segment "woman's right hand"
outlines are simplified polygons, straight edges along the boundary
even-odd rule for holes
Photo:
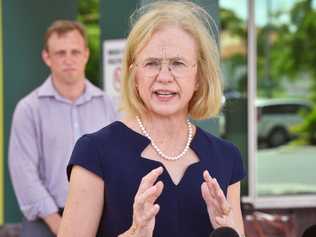
[[[151,171],[145,176],[142,179],[137,192],[134,199],[133,210],[133,222],[131,228],[127,232],[130,234],[127,236],[144,237],[149,237],[153,236],[153,232],[155,225],[155,218],[160,208],[158,204],[155,204],[155,202],[162,192],[163,188],[163,184],[160,180],[155,184],[157,178],[163,173],[163,168],[159,167]]]

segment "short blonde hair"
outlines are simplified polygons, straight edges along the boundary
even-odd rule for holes
[[[197,44],[198,48],[198,69],[197,73],[198,81],[198,88],[193,95],[189,103],[189,116],[194,119],[201,120],[217,115],[221,107],[222,93],[222,89],[218,50],[215,38],[211,28],[211,23],[214,24],[212,18],[208,15],[206,11],[194,3],[186,1],[157,1],[144,6],[137,10],[131,17],[132,28],[129,34],[124,54],[122,66],[121,109],[129,115],[136,115],[146,113],[146,108],[136,89],[135,76],[135,70],[131,70],[133,64],[136,56],[146,45],[149,41],[154,33],[166,25],[177,25],[192,36]],[[132,20],[137,16],[137,20],[134,24]]]

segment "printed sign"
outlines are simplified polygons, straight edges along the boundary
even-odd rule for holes
[[[121,64],[123,55],[123,51],[125,46],[126,40],[124,39],[117,39],[113,40],[105,40],[103,44],[103,60],[104,64],[103,71],[103,81],[104,89],[108,95],[114,99],[116,102],[119,97],[120,92],[121,74]]]

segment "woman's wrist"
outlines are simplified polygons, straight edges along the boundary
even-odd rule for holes
[[[127,231],[117,237],[139,237],[139,230],[136,224],[132,224],[132,225]]]
[[[137,232],[138,229],[136,224],[133,223],[129,230],[128,231],[131,237],[132,235],[134,237]]]

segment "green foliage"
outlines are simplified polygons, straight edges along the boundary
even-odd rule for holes
[[[286,76],[289,78],[295,78],[302,73],[308,73],[312,76],[314,86],[316,83],[316,69],[315,65],[316,61],[316,41],[314,40],[316,37],[316,10],[312,8],[312,0],[304,0],[306,1],[301,1],[294,5],[294,6],[290,12],[290,23],[281,26],[277,28],[277,40],[274,42],[271,55],[272,67],[272,73],[275,77]],[[311,93],[316,93],[314,89]]]
[[[288,48],[282,57],[283,57],[279,65],[283,62],[288,62],[284,64],[283,69],[287,69],[286,73],[290,76],[296,70],[296,74],[302,72],[308,72],[311,76],[313,80],[310,92],[310,97],[316,106],[316,41],[314,40],[316,37],[316,10],[312,8],[312,0],[305,0],[296,4],[291,11],[291,22],[295,30],[293,32],[289,32],[287,36],[282,38],[280,43],[287,44]],[[296,129],[303,135],[301,139],[311,144],[316,144],[316,107],[315,105],[313,111],[305,117],[303,124]]]
[[[316,145],[316,108],[314,108],[312,112],[305,116],[304,122],[301,124],[293,128],[293,131],[296,132],[300,133],[301,136],[298,142],[304,144],[312,144]]]
[[[228,9],[222,8],[220,8],[220,16],[221,30],[224,31],[226,30],[230,32],[231,34],[236,35],[243,39],[246,39],[246,33],[247,33],[244,26],[245,26],[245,22],[241,19],[232,11]]]
[[[316,11],[312,6],[313,0],[302,0],[297,2],[288,13],[280,11],[271,13],[271,21],[265,26],[257,29],[257,63],[258,95],[265,97],[279,97],[287,93],[281,87],[283,78],[294,80],[299,80],[303,74],[310,76],[312,83],[308,96],[315,105],[311,114],[307,115],[303,124],[298,129],[299,132],[304,134],[303,140],[309,143],[313,142],[315,138],[316,128],[316,32]],[[226,30],[235,35],[239,36],[241,40],[246,41],[245,23],[235,15],[233,11],[221,8],[220,13],[222,30]],[[228,59],[231,68],[239,68],[245,64],[243,58],[246,55],[235,55]],[[282,21],[282,16],[290,14],[289,21]]]
[[[94,24],[98,25],[99,23],[99,0],[79,0],[79,7],[78,12],[79,10],[78,20],[85,24],[91,25],[89,24]]]
[[[231,90],[236,90],[242,94],[245,94],[247,89],[247,74],[245,69],[243,73],[240,73],[240,69],[246,67],[247,63],[246,55],[243,53],[236,53],[227,59],[224,59],[223,62],[226,66],[226,67],[230,74],[234,76],[234,79],[239,83],[232,89],[230,84],[226,89]],[[246,23],[240,18],[236,15],[234,11],[224,8],[220,8],[220,23],[221,31],[229,32],[230,36],[236,37],[246,44],[246,37],[247,39]]]
[[[101,81],[100,72],[101,61],[100,38],[100,28],[99,21],[100,17],[99,12],[99,0],[79,0],[79,13],[76,19],[81,22],[86,28],[88,36],[89,43],[90,55],[89,61],[86,68],[86,75],[89,80],[96,85],[101,85],[100,79]]]

